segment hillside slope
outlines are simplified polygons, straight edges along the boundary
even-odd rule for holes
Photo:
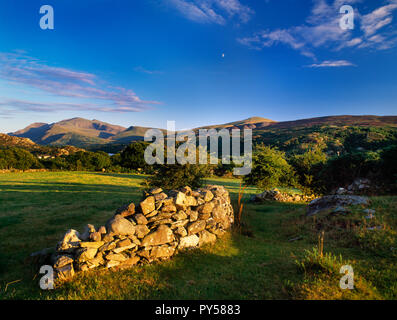
[[[371,139],[378,134],[378,139],[382,139],[382,135],[393,135],[397,125],[397,116],[375,116],[371,115],[359,116],[344,115],[340,116],[330,116],[281,122],[259,117],[252,117],[244,120],[215,125],[205,126],[193,129],[197,133],[199,129],[252,129],[255,142],[262,142],[286,149],[298,147],[305,149],[309,144],[323,143],[325,138],[327,143],[340,144],[338,135],[343,135],[344,130],[353,134],[350,128],[356,127],[363,128],[387,128],[388,132],[378,133],[371,133]],[[81,118],[74,118],[51,124],[35,123],[23,129],[10,134],[14,136],[29,138],[35,143],[43,145],[71,145],[87,149],[119,151],[132,142],[142,140],[146,131],[152,128],[136,126],[126,128],[97,120],[89,120]],[[328,139],[320,131],[327,131]]]

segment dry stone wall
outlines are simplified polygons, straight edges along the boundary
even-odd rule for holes
[[[188,187],[166,193],[161,188],[152,189],[136,207],[134,203],[128,204],[116,210],[114,216],[107,221],[106,225],[96,228],[92,225],[87,225],[83,233],[79,233],[75,230],[69,230],[58,244],[55,251],[51,256],[51,262],[54,268],[56,278],[62,280],[70,278],[78,271],[85,271],[95,268],[127,268],[137,264],[146,263],[170,258],[179,250],[197,247],[213,242],[229,228],[234,220],[234,216],[229,194],[223,186],[208,186],[197,190],[192,190]]]

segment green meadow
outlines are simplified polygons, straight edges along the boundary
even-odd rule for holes
[[[30,253],[55,245],[69,228],[81,231],[88,222],[98,227],[104,224],[118,207],[128,202],[138,202],[142,194],[143,175],[115,174],[84,172],[40,172],[34,173],[9,173],[0,175],[0,299],[397,299],[397,246],[396,242],[397,214],[397,197],[376,197],[371,199],[376,218],[370,223],[383,226],[381,230],[370,230],[370,225],[363,217],[362,208],[353,208],[351,214],[341,217],[319,216],[314,218],[305,216],[306,204],[267,203],[259,204],[249,203],[249,196],[259,191],[253,188],[247,188],[244,195],[243,226],[240,231],[232,230],[214,244],[180,253],[168,261],[147,265],[138,266],[122,271],[101,270],[85,272],[55,290],[44,291],[39,288],[40,273],[28,262]],[[339,286],[339,266],[349,263],[354,269],[354,290],[342,290]],[[237,202],[240,181],[236,179],[217,179],[208,179],[206,183],[223,185],[230,191],[233,202]],[[318,237],[324,229],[323,254],[318,250]]]

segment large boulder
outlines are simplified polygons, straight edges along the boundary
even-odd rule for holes
[[[135,226],[128,220],[124,218],[120,215],[116,215],[111,219],[107,222],[106,227],[109,233],[112,233],[120,235],[134,235],[135,233]]]
[[[153,246],[160,245],[172,242],[175,238],[173,233],[171,229],[165,225],[161,224],[157,229],[157,230],[147,235],[142,241],[142,246]]]
[[[323,197],[316,199],[310,202],[307,208],[307,215],[310,216],[315,215],[323,211],[331,211],[337,208],[348,206],[357,205],[368,206],[370,203],[369,199],[366,197],[350,195],[328,195]]]

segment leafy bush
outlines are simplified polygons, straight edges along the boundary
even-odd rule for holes
[[[140,141],[131,144],[122,151],[120,155],[119,164],[123,167],[136,170],[140,169],[146,172],[152,167],[148,165],[145,160],[144,157],[145,150],[149,143]]]
[[[43,167],[35,156],[33,156],[30,152],[20,148],[12,147],[13,148],[0,149],[0,169],[17,169],[21,170],[34,169],[38,169]]]
[[[153,187],[160,187],[164,189],[176,189],[181,188],[185,186],[189,186],[192,188],[197,188],[201,186],[203,182],[203,178],[209,176],[210,172],[210,167],[206,165],[188,164],[183,165],[177,164],[166,164],[164,165],[156,165],[155,174],[148,178],[147,182],[148,186]]]
[[[378,176],[380,155],[376,152],[369,151],[367,152],[351,153],[329,159],[319,174],[318,181],[324,191],[327,192],[342,186],[346,186],[352,183],[355,179],[372,176]]]
[[[296,186],[297,184],[295,173],[292,166],[288,163],[284,152],[259,144],[253,154],[253,165],[251,173],[244,177],[244,182],[250,185],[254,185],[262,189],[268,189],[276,187],[285,187]]]
[[[397,189],[397,145],[393,145],[383,150],[381,154],[381,165],[380,163],[382,177],[386,183],[390,184],[396,191]]]
[[[311,193],[317,189],[318,189],[318,185],[317,180],[319,173],[323,167],[326,162],[327,158],[326,154],[319,148],[314,149],[310,149],[306,152],[304,154],[292,156],[290,161],[296,172],[299,184],[306,193]]]

